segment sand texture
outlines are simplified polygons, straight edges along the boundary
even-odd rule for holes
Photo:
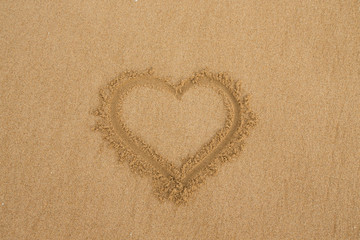
[[[360,240],[360,3],[356,0],[302,1],[298,0],[270,1],[201,0],[167,1],[142,0],[94,1],[0,1],[0,239],[137,239],[141,240],[316,239]]]

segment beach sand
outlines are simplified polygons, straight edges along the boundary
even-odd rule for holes
[[[212,1],[158,1],[150,0],[126,1],[45,1],[1,1],[0,6],[0,140],[0,239],[7,239],[237,239],[360,239],[360,54],[360,4],[357,0],[335,1]],[[258,118],[245,140],[239,153],[216,166],[217,174],[207,177],[200,186],[183,201],[183,194],[172,198],[156,194],[153,175],[142,174],[141,168],[134,168],[131,160],[122,158],[101,132],[93,130],[100,118],[94,112],[102,102],[99,92],[125,71],[146,72],[151,68],[158,79],[166,79],[169,86],[176,86],[204,69],[211,73],[226,73],[237,83],[241,83],[242,96],[249,95],[249,108]],[[124,122],[132,132],[171,162],[180,167],[182,159],[192,155],[226,124],[226,102],[209,87],[202,88],[193,86],[180,99],[165,90],[134,89],[123,102]],[[188,175],[175,174],[180,180]],[[142,119],[140,113],[144,114],[149,121]],[[127,156],[137,157],[136,152]]]

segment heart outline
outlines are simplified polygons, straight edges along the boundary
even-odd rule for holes
[[[155,77],[151,69],[141,73],[133,72],[124,72],[99,91],[101,103],[99,108],[93,113],[103,119],[97,123],[93,129],[102,131],[105,139],[118,151],[120,160],[127,159],[131,168],[141,174],[145,173],[152,176],[155,187],[155,191],[160,199],[170,199],[177,203],[184,203],[195,189],[202,183],[207,175],[213,175],[220,164],[227,161],[242,150],[244,143],[244,137],[248,136],[250,128],[256,126],[257,118],[248,106],[249,98],[241,94],[240,82],[235,83],[226,73],[214,74],[204,70],[181,82],[177,85],[172,85],[165,79]],[[203,85],[214,88],[223,98],[227,112],[225,126],[221,129],[189,159],[178,169],[165,159],[141,139],[133,134],[121,120],[121,108],[117,105],[132,88],[141,86],[154,87],[161,90],[167,90],[180,100],[189,88],[197,85]],[[203,157],[199,153],[204,150],[207,156]]]

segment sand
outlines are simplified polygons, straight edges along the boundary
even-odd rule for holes
[[[0,6],[0,140],[0,239],[329,239],[360,239],[360,115],[359,2],[355,0],[337,1],[156,1],[150,0],[126,1],[45,1],[1,1]],[[242,148],[230,147],[221,149],[228,151],[222,155],[209,150],[211,158],[202,158],[198,152],[209,144],[215,135],[229,125],[242,130],[232,114],[238,113],[235,106],[246,106],[248,117],[257,117],[257,124],[247,131],[243,140],[230,138]],[[122,99],[104,90],[117,79],[126,81],[126,74],[148,75],[149,85],[128,89]],[[115,122],[131,141],[114,138],[119,131],[93,131],[94,127],[112,126]],[[204,73],[212,76],[210,80],[191,81],[195,75]],[[113,106],[112,110],[93,116],[99,106]],[[139,117],[141,112],[152,121],[146,122]],[[124,93],[120,85],[114,86],[115,92]],[[224,84],[226,88],[218,89],[213,82]],[[239,98],[233,102],[226,91]],[[118,99],[110,105],[107,97]],[[181,117],[176,121],[176,108]],[[129,146],[136,144],[140,152]],[[102,88],[104,98],[98,98]],[[215,141],[214,148],[221,145]]]

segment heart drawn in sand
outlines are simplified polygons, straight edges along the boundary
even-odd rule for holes
[[[172,85],[165,80],[156,78],[150,70],[142,73],[128,72],[122,74],[100,91],[101,106],[94,113],[102,119],[96,123],[95,129],[102,132],[105,139],[117,150],[120,160],[127,160],[131,168],[139,173],[151,176],[154,183],[155,191],[160,199],[168,199],[178,203],[186,202],[191,193],[203,182],[206,176],[213,175],[221,164],[227,161],[242,150],[245,138],[249,133],[250,128],[256,124],[256,118],[254,114],[249,108],[248,97],[241,94],[240,84],[235,82],[225,74],[214,74],[204,71],[195,74],[190,78],[177,85]],[[176,134],[177,142],[172,142],[163,138]],[[148,102],[145,94],[150,94],[148,98],[154,99],[154,95],[159,94],[157,101]],[[197,115],[199,111],[206,115],[203,119]],[[170,157],[175,155],[181,158],[176,161]],[[157,138],[157,132],[161,133],[162,138]],[[205,143],[199,139],[209,139]],[[138,126],[144,127],[140,131]],[[206,94],[202,96],[199,91]],[[156,137],[148,138],[147,135]],[[169,100],[172,96],[174,101]],[[189,142],[185,140],[191,138]]]

